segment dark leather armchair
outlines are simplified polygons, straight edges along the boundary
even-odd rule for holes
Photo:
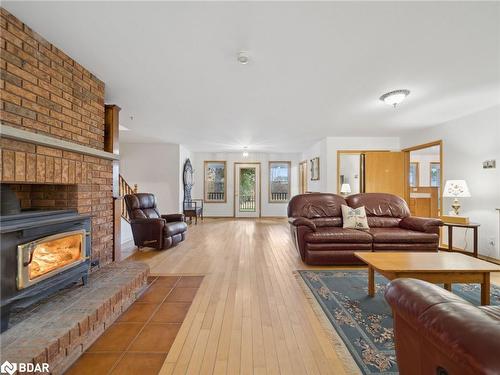
[[[500,306],[474,306],[468,302],[436,285],[414,279],[396,279],[389,283],[385,292],[385,298],[393,310],[395,345],[399,370],[401,375],[425,375],[429,374],[452,375],[475,375],[500,374]]]
[[[158,210],[155,196],[150,193],[137,193],[128,195],[124,197],[131,224],[135,245],[139,247],[148,246],[154,247],[157,249],[166,249],[184,240],[187,229],[183,214],[177,214],[161,215]]]

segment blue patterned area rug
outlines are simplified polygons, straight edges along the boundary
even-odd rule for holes
[[[389,375],[398,373],[393,337],[393,322],[391,310],[384,297],[385,286],[389,281],[379,274],[375,273],[376,294],[373,298],[367,297],[367,270],[346,271],[342,270],[325,270],[319,271],[299,270],[299,281],[303,281],[303,286],[306,293],[311,292],[338,335],[342,340],[362,374],[380,374]],[[480,284],[453,284],[453,292],[463,298],[476,305],[480,305]],[[500,305],[500,288],[492,285],[491,290],[491,305]],[[317,314],[322,314],[315,309]]]

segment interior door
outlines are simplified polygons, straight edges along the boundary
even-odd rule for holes
[[[260,163],[235,163],[235,195],[234,199],[235,209],[235,217],[260,217]]]
[[[373,192],[390,193],[405,198],[406,194],[405,152],[366,152],[364,158],[364,192]]]

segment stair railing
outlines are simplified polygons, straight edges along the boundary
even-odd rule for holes
[[[119,194],[121,198],[128,194],[134,194],[138,192],[138,185],[134,183],[134,187],[132,188],[123,177],[122,175],[119,175]],[[128,223],[130,220],[124,199],[121,199],[121,217],[125,219]]]

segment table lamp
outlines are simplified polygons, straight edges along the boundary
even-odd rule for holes
[[[447,180],[445,186],[443,193],[443,197],[450,197],[454,198],[453,204],[451,206],[453,209],[455,215],[459,216],[459,210],[461,206],[457,198],[466,197],[471,197],[467,184],[465,180]]]
[[[351,189],[349,184],[347,183],[343,183],[340,190],[341,194],[345,195],[349,195],[347,194],[351,193]]]

